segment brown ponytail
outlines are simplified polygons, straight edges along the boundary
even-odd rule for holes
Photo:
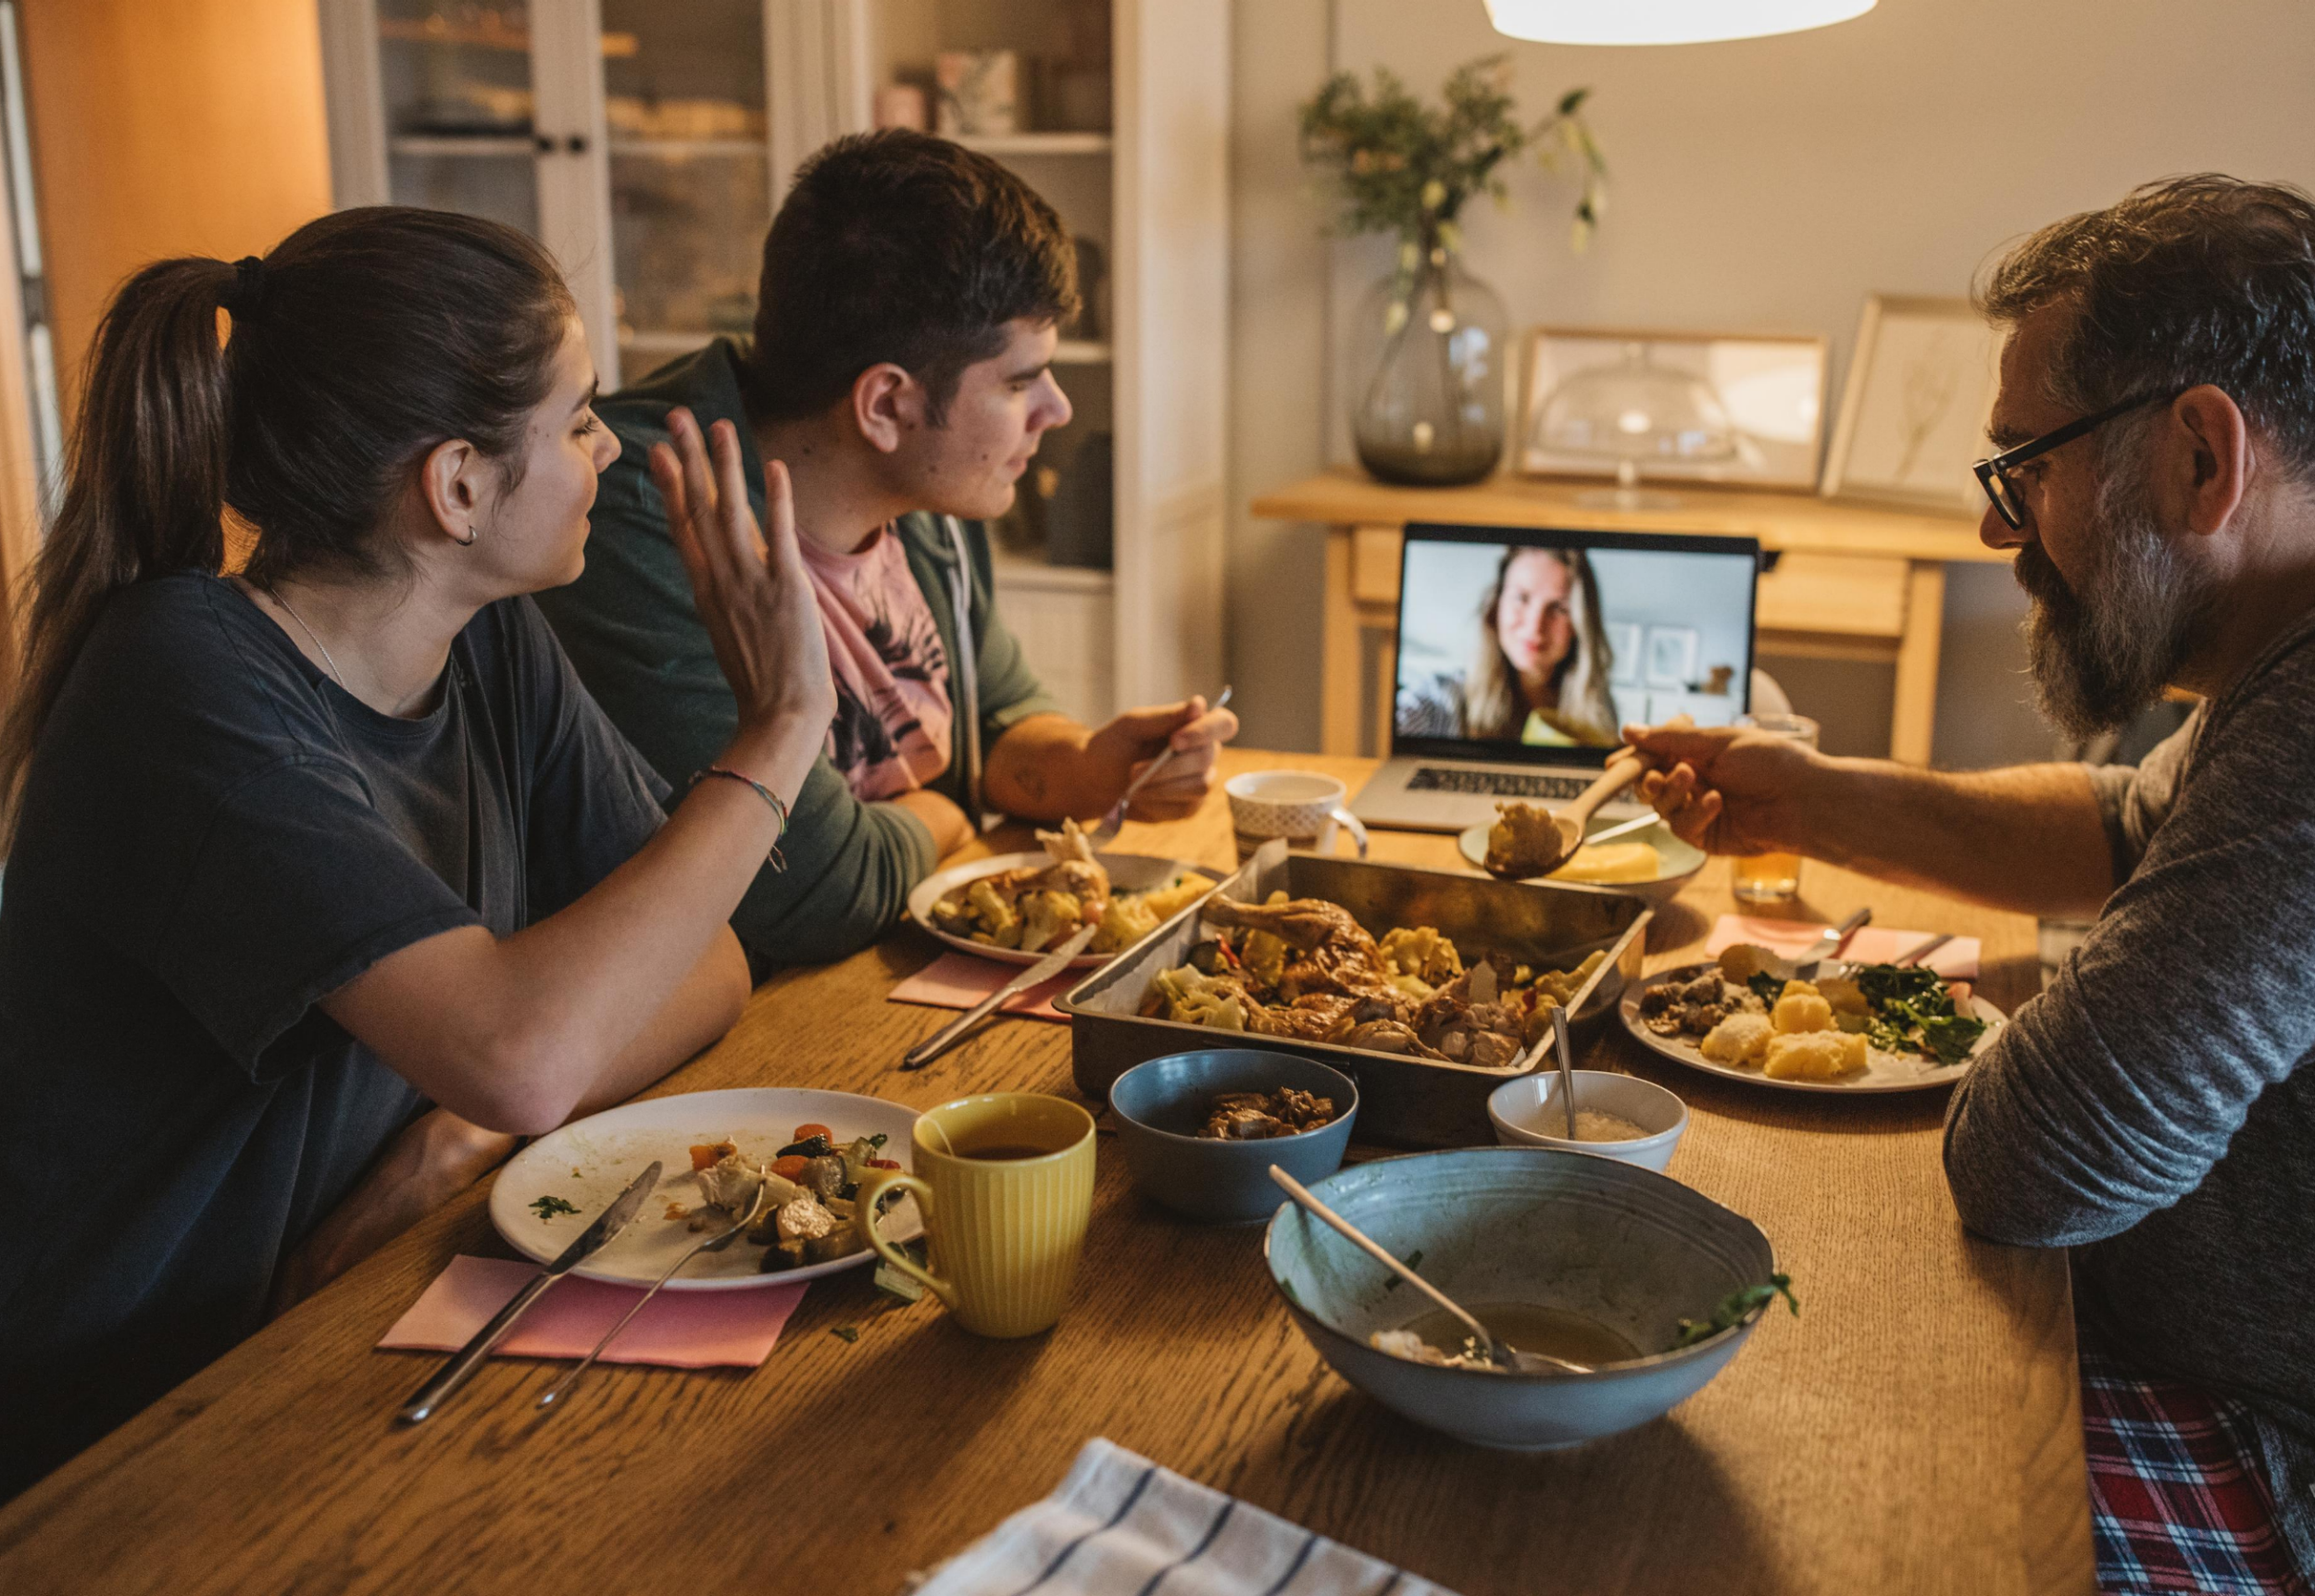
[[[267,583],[318,566],[363,576],[397,570],[399,554],[375,534],[419,461],[442,442],[462,438],[512,468],[530,413],[544,399],[573,303],[551,260],[535,242],[500,223],[406,207],[368,207],[321,217],[291,235],[261,262],[181,257],[147,266],[119,290],[100,326],[68,460],[64,493],[21,610],[22,668],[0,727],[0,842],[12,833],[24,780],[44,725],[91,630],[117,590],[172,571],[219,571],[227,506],[257,530],[248,575]],[[220,341],[219,310],[232,316],[231,342]]]
[[[32,745],[75,656],[112,592],[148,575],[176,569],[219,570],[222,556],[222,510],[232,439],[228,382],[218,322],[221,298],[234,280],[233,268],[221,261],[187,257],[157,262],[136,274],[118,293],[100,323],[69,457],[62,502],[33,567],[29,602],[23,607],[23,664],[0,731],[0,809],[12,831],[15,802]]]

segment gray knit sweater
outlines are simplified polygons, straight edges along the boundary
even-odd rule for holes
[[[2027,1003],[1956,1091],[1947,1113],[1944,1160],[1958,1210],[1970,1228],[2003,1242],[2071,1248],[2079,1313],[2133,1363],[2238,1401],[2254,1419],[2283,1533],[2302,1568],[2315,1575],[2315,617],[2271,647],[2241,681],[2201,710],[2137,767],[2092,771],[2121,883],[2047,991]]]

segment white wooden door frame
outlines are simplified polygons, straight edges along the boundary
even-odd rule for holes
[[[607,388],[618,386],[619,367],[600,0],[531,0],[532,41],[541,237],[560,266],[579,306],[597,373]]]
[[[44,530],[44,505],[62,457],[62,443],[53,354],[45,323],[29,315],[23,287],[44,278],[34,193],[13,8],[0,5],[0,69],[7,88],[4,145],[9,168],[0,182],[12,214],[0,219],[0,605],[12,611],[37,555]],[[0,614],[0,647],[14,648],[6,614]],[[0,662],[0,696],[6,693],[11,672]]]
[[[776,215],[799,164],[826,142],[845,133],[865,131],[871,125],[875,53],[870,0],[763,0],[768,145],[769,215]]]
[[[534,100],[535,176],[541,241],[555,256],[579,305],[596,368],[607,389],[618,382],[617,317],[599,0],[532,0],[531,77]],[[375,0],[318,0],[324,66],[333,202],[339,208],[390,203],[389,152]]]
[[[1114,0],[1116,393],[1117,436],[1115,593],[1118,702],[1123,705],[1161,702],[1219,689],[1223,662],[1224,528],[1227,493],[1228,160],[1231,25],[1228,0]]]

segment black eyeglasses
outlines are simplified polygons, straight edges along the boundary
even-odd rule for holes
[[[1972,468],[1992,505],[2008,527],[2014,530],[2022,529],[2025,511],[2020,489],[2007,475],[2011,469],[2090,432],[2109,421],[2142,405],[2173,401],[2183,390],[2174,393],[2140,394],[2073,421],[1996,455],[1976,462]]]

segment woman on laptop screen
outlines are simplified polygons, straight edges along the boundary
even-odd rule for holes
[[[1613,746],[1619,719],[1608,689],[1613,659],[1601,617],[1600,592],[1590,564],[1579,549],[1506,546],[1477,607],[1471,662],[1466,671],[1435,673],[1427,683],[1402,686],[1395,707],[1396,729],[1401,736],[1455,738],[1563,746]]]

